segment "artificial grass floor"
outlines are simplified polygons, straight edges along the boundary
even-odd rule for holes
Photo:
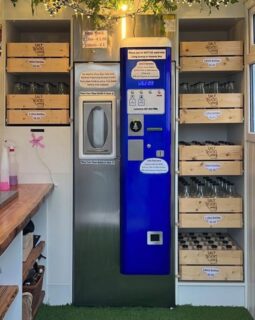
[[[165,308],[92,308],[68,306],[55,307],[47,306],[42,306],[39,310],[36,320],[251,320],[253,319],[246,309],[237,307],[199,307],[183,306],[177,307],[172,310]]]

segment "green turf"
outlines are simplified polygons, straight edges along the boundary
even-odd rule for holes
[[[67,306],[58,307],[42,306],[40,309],[36,320],[251,320],[253,319],[247,310],[243,308],[233,307],[197,307],[185,306],[177,307],[172,310],[165,308],[91,308]]]

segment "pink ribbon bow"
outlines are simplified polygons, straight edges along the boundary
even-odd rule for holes
[[[28,141],[31,143],[32,143],[32,147],[38,147],[43,148],[46,146],[42,143],[40,142],[42,141],[44,137],[42,136],[36,137],[34,133],[32,133],[32,140]]]

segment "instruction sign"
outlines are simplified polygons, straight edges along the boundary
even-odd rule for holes
[[[168,169],[168,164],[165,160],[157,158],[148,158],[141,163],[140,168],[140,172],[144,173],[145,174],[163,174],[168,172],[169,168]]]
[[[151,61],[138,61],[136,65],[132,70],[131,75],[132,78],[136,80],[147,79],[158,79],[160,78],[160,74],[159,70],[156,65],[155,62]]]
[[[111,71],[88,71],[86,72],[82,72],[80,75],[80,86],[84,88],[107,88],[115,86],[117,82],[117,77],[115,73]]]

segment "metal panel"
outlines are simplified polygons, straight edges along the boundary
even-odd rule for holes
[[[117,21],[113,21],[111,27],[108,32],[108,47],[106,48],[95,49],[91,48],[83,48],[83,44],[82,41],[84,32],[87,31],[96,29],[93,23],[93,19],[85,17],[78,16],[74,18],[74,61],[80,62],[83,61],[119,61],[119,55],[120,43],[123,38],[134,37],[138,37],[140,36],[145,37],[164,36],[162,30],[164,30],[163,25],[163,20],[161,17],[154,15],[139,15],[134,18],[130,17],[124,18]]]
[[[88,164],[78,160],[78,109],[79,93],[87,91],[79,85],[80,73],[85,70],[113,70],[119,79],[119,65],[113,63],[81,64],[75,63],[75,84],[74,129],[74,260],[73,275],[74,283],[73,300],[75,305],[100,306],[151,306],[166,307],[174,304],[175,298],[173,290],[175,281],[174,276],[125,276],[120,273],[120,241],[119,236],[120,232],[119,209],[119,159],[97,164]],[[117,132],[119,132],[119,81],[115,86],[108,89],[117,95]],[[119,134],[117,134],[117,156],[119,156]],[[100,92],[95,87],[94,92]]]

